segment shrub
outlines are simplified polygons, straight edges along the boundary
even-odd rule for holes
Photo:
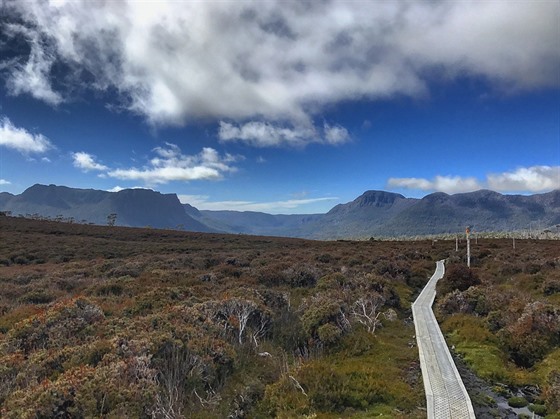
[[[466,313],[470,314],[474,313],[478,315],[487,315],[489,311],[489,307],[493,304],[487,300],[490,298],[487,294],[489,294],[488,290],[483,290],[479,287],[472,287],[464,291],[454,290],[440,299],[437,305],[439,312],[445,315],[456,313]]]
[[[317,329],[317,333],[319,338],[323,343],[328,344],[332,344],[336,342],[339,338],[341,336],[342,332],[340,328],[331,323],[328,323],[321,326]]]
[[[560,293],[560,280],[556,279],[552,279],[545,281],[543,285],[543,293],[548,296],[551,295],[555,294]]]
[[[122,294],[124,289],[122,285],[117,283],[112,283],[108,284],[102,285],[96,289],[95,294],[98,296],[108,296],[113,295],[118,296]]]
[[[54,298],[53,296],[40,290],[34,290],[29,292],[22,296],[19,300],[21,303],[28,304],[26,303],[35,304],[46,304],[51,302]]]
[[[317,281],[320,276],[318,269],[311,265],[299,265],[288,268],[284,272],[284,274],[291,287],[312,287],[316,285]]]
[[[310,298],[305,300],[302,305],[303,314],[301,316],[301,321],[304,329],[310,336],[317,337],[318,328],[328,323],[331,323],[343,326],[345,318],[342,310],[343,302],[333,295],[328,293],[320,293]]]
[[[537,415],[541,416],[545,416],[547,413],[547,409],[545,405],[539,404],[530,404],[528,407],[529,410],[533,412]]]
[[[519,365],[525,367],[531,367],[552,349],[560,343],[560,308],[537,301],[526,305],[521,315],[515,322],[508,325],[499,333],[499,335],[504,345],[509,352],[512,359]]]
[[[543,396],[551,410],[554,411],[560,412],[560,371],[556,370],[552,370],[549,374],[547,378],[546,384],[543,389]]]
[[[288,352],[291,352],[306,345],[307,337],[302,325],[300,318],[296,312],[287,307],[279,312],[273,319],[272,328],[272,337],[274,342]]]
[[[452,265],[448,268],[444,277],[437,283],[437,291],[439,295],[444,295],[455,290],[464,291],[473,286],[480,285],[481,282],[477,274],[474,270],[470,269],[464,265],[458,264],[456,265]]]
[[[330,254],[326,253],[322,254],[321,254],[316,257],[316,260],[322,263],[330,263],[333,259],[333,258]]]
[[[348,281],[344,275],[340,273],[335,273],[321,277],[317,283],[317,287],[322,290],[336,289],[345,286]]]
[[[524,407],[528,405],[528,401],[523,397],[512,397],[508,399],[508,404],[513,407],[515,408],[519,408]]]
[[[104,316],[100,308],[83,298],[78,298],[57,303],[44,314],[35,316],[17,323],[9,332],[7,336],[8,347],[12,351],[20,350],[26,353],[38,348],[62,347],[82,340],[91,333],[90,325],[102,320]]]

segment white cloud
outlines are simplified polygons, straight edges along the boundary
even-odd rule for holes
[[[208,201],[209,197],[205,195],[184,195],[178,195],[180,202],[189,204],[200,210],[212,210],[217,211],[221,210],[242,211],[252,211],[270,213],[274,214],[290,212],[292,213],[296,210],[307,205],[330,201],[337,201],[338,197],[328,197],[301,199],[294,199],[264,202],[244,201],[240,200],[220,201]]]
[[[63,100],[59,93],[55,92],[52,87],[49,78],[50,72],[56,58],[56,53],[50,45],[42,40],[42,34],[38,31],[31,29],[19,24],[6,24],[5,31],[8,36],[25,39],[30,47],[30,52],[26,62],[14,61],[11,66],[10,76],[7,81],[8,90],[15,95],[23,93],[30,94],[36,98],[53,105],[59,105]]]
[[[86,172],[94,170],[97,171],[104,171],[108,169],[108,167],[99,163],[95,161],[93,156],[85,152],[77,152],[72,154],[74,166]]]
[[[235,141],[240,141],[256,147],[287,146],[302,146],[309,142],[318,142],[317,134],[314,128],[298,127],[291,128],[283,127],[264,122],[249,122],[239,126],[221,120],[218,134],[219,138],[222,142]]]
[[[107,192],[119,192],[126,189],[149,189],[147,188],[138,186],[128,187],[121,187],[117,185],[117,186],[107,190]],[[150,188],[149,190],[151,190]]]
[[[325,141],[329,144],[333,145],[337,145],[345,143],[350,140],[350,136],[346,128],[339,125],[332,126],[324,122],[324,133]]]
[[[12,183],[9,181],[4,179],[0,179],[0,185],[9,185]]]
[[[270,123],[253,121],[241,125],[237,125],[222,121],[221,120],[218,135],[221,142],[229,142],[233,141],[242,142],[257,147],[278,147],[282,146],[295,147],[302,147],[310,143],[317,143],[333,145],[339,145],[349,141],[350,136],[347,130],[343,127],[339,125],[332,126],[326,123],[324,123],[322,136],[314,126],[307,125],[288,127]]]
[[[107,176],[123,180],[139,180],[144,182],[149,185],[162,184],[172,181],[215,180],[221,179],[224,173],[236,171],[236,168],[231,164],[243,158],[242,156],[234,156],[230,154],[226,154],[222,156],[213,148],[205,147],[198,155],[183,155],[179,147],[174,144],[166,143],[166,147],[157,147],[154,151],[156,155],[147,166],[140,168],[114,169],[107,172]]]
[[[519,167],[513,171],[495,174],[488,174],[484,182],[482,182],[473,177],[447,176],[437,176],[430,180],[423,178],[390,178],[386,184],[391,187],[427,191],[439,191],[449,193],[469,192],[485,188],[500,192],[541,192],[556,189],[560,189],[560,166],[533,166],[531,167]]]
[[[13,149],[24,154],[33,153],[43,153],[54,147],[47,138],[41,134],[33,134],[23,128],[15,127],[9,119],[5,116],[0,118],[0,146],[2,146]]]
[[[121,187],[117,185],[118,186],[116,186],[112,188],[107,190],[107,192],[119,192],[125,189],[126,189],[128,188]]]
[[[560,189],[560,166],[534,166],[530,167],[520,167],[513,171],[497,174],[488,174],[488,185],[490,189],[498,191],[515,192],[541,192],[556,189]]]
[[[431,180],[420,178],[390,178],[387,183],[389,187],[393,187],[429,191],[439,191],[449,193],[471,192],[483,188],[476,178],[470,177],[465,178],[458,176],[441,176],[437,175]]]
[[[420,190],[435,190],[434,182],[424,178],[416,178],[412,177],[410,178],[389,178],[387,182],[388,187],[392,187],[409,189]]]
[[[493,86],[515,91],[557,86],[560,65],[558,3],[554,1],[441,1],[363,2],[359,3],[337,0],[326,2],[287,2],[280,0],[264,2],[219,2],[57,1],[28,0],[8,2],[5,11],[7,18],[3,28],[6,39],[25,39],[30,47],[30,53],[2,63],[9,91],[13,94],[27,93],[51,104],[59,103],[67,92],[73,92],[85,83],[82,74],[88,74],[89,88],[116,91],[122,95],[120,105],[142,115],[153,124],[181,124],[199,116],[237,121],[252,120],[290,121],[303,126],[327,105],[342,101],[393,97],[397,95],[416,96],[424,94],[430,81],[466,76],[482,76]],[[345,137],[336,130],[328,137],[335,140]],[[8,23],[12,16],[26,25]],[[284,133],[282,141],[289,142],[292,134]],[[250,137],[259,146],[260,140]]]

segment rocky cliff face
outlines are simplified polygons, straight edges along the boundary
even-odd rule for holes
[[[124,226],[149,226],[161,228],[182,228],[195,231],[214,231],[208,227],[200,223],[187,214],[175,194],[164,194],[145,189],[129,189],[116,192],[111,192],[89,189],[78,189],[52,185],[41,185],[37,184],[29,188],[19,195],[13,195],[0,202],[3,211],[12,211],[13,215],[22,214],[36,214],[47,217],[53,217],[61,216],[65,218],[73,217],[77,222],[85,221],[97,224],[106,224],[108,215],[113,213],[117,214],[116,224]]]

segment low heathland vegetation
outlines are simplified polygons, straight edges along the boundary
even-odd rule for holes
[[[316,417],[326,418],[383,416],[409,418],[425,418],[425,399],[409,306],[434,271],[436,260],[447,258],[460,262],[449,241],[385,242],[322,242],[291,239],[80,225],[5,217],[0,220],[0,400],[2,417],[163,417],[221,418]],[[518,242],[517,256],[510,257],[507,241],[488,241],[473,248],[473,278],[461,276],[437,302],[446,330],[471,367],[498,385],[538,385],[540,391],[533,402],[545,402],[548,409],[558,405],[560,381],[558,339],[553,320],[558,311],[558,260],[553,257],[556,242]],[[478,360],[473,345],[500,362]],[[526,345],[519,335],[530,336],[532,345]],[[529,253],[520,257],[524,245]],[[484,308],[481,295],[487,296]]]
[[[496,392],[510,398],[513,407],[519,398],[529,400],[540,413],[548,412],[550,417],[560,417],[554,412],[560,412],[560,255],[558,242],[548,241],[518,241],[514,250],[512,241],[497,241],[482,240],[474,247],[472,270],[465,268],[461,258],[452,254],[448,260],[447,275],[438,284],[438,294],[435,309],[449,344],[455,346],[457,352],[478,376],[492,383]]]

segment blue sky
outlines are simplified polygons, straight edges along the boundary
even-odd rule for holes
[[[168,2],[8,1],[0,33],[0,190],[18,194],[35,183],[110,190],[140,186],[179,195],[180,199],[202,209],[254,210],[275,213],[323,213],[339,203],[349,202],[368,189],[381,189],[419,198],[434,191],[454,193],[487,188],[506,193],[543,193],[560,187],[560,3],[556,1],[428,2],[417,1],[337,2]]]

